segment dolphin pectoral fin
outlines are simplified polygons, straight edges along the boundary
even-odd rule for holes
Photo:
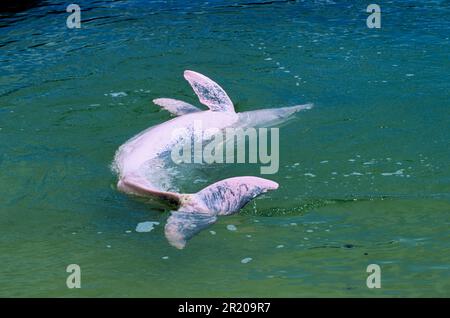
[[[157,98],[159,99],[154,99],[153,102],[154,103],[159,106],[173,114],[178,116],[190,113],[198,112],[202,111],[200,109],[186,102],[174,99],[166,98]]]
[[[188,240],[217,221],[217,216],[202,213],[182,212],[176,211],[172,211],[170,216],[167,220],[165,227],[165,235],[169,243],[173,246],[179,249],[183,249],[185,246]]]
[[[308,104],[277,108],[266,109],[262,109],[253,111],[238,113],[239,119],[235,126],[242,127],[268,127],[278,125],[285,122],[293,117],[294,114],[298,112],[311,109],[314,105],[312,103],[308,103]]]
[[[181,206],[179,210],[187,212],[193,211],[197,211],[214,215],[230,215],[236,213],[249,202],[261,194],[270,190],[274,190],[278,188],[277,182],[257,177],[245,176],[243,177],[236,177],[222,180],[211,185],[192,195],[186,200],[181,199]]]
[[[209,107],[211,111],[224,112],[234,112],[234,108],[233,104],[230,99],[226,93],[218,84],[207,77],[199,73],[187,70],[183,73],[185,78],[190,84],[197,95],[201,103]]]

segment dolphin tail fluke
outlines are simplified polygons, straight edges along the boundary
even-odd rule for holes
[[[179,249],[183,249],[189,239],[216,222],[219,215],[230,215],[236,213],[250,201],[261,194],[279,188],[277,183],[266,179],[255,177],[234,177],[217,182],[209,186],[194,194],[181,194],[180,201],[181,207],[176,211],[172,211],[165,226],[165,235],[171,245]]]
[[[255,197],[270,190],[274,190],[278,188],[278,184],[270,180],[257,177],[247,176],[235,177],[222,180],[208,186],[195,194],[185,195],[181,195],[181,207],[178,211],[207,213],[213,215],[230,215],[236,213]]]
[[[164,230],[166,238],[171,245],[179,249],[183,249],[186,245],[188,240],[217,221],[217,216],[204,213],[197,213],[173,211],[167,220]]]
[[[270,180],[250,176],[229,178],[210,185],[198,192],[193,194],[181,194],[173,192],[160,191],[142,177],[135,175],[128,175],[120,178],[118,188],[122,191],[141,196],[155,198],[164,201],[173,207],[177,211],[172,211],[165,226],[165,235],[170,244],[179,249],[184,248],[188,240],[209,226],[215,223],[219,215],[230,215],[236,213],[254,198],[270,190],[274,190],[278,188],[278,184]]]

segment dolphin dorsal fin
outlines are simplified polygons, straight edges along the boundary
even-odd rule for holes
[[[185,102],[179,100],[167,98],[157,98],[159,99],[154,99],[153,102],[154,103],[159,106],[173,114],[178,116],[183,115],[190,113],[196,112],[200,112],[201,110],[194,106]]]
[[[224,112],[234,112],[234,108],[233,104],[228,96],[224,90],[216,83],[207,77],[199,73],[189,70],[185,70],[184,75],[185,79],[189,82],[198,97],[200,102],[208,107],[211,111]]]

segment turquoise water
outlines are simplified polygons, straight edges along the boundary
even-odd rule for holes
[[[237,296],[276,297],[333,296],[348,297],[450,296],[450,170],[449,166],[450,82],[450,5],[448,1],[381,1],[382,29],[369,29],[366,25],[366,3],[359,1],[207,1],[77,1],[82,11],[82,29],[67,29],[64,1],[37,1],[35,6],[17,13],[3,13],[0,22],[0,260],[0,296],[109,296],[162,297]],[[118,192],[110,165],[116,149],[130,137],[148,127],[168,120],[171,116],[150,103],[156,97],[173,97],[198,105],[198,101],[181,73],[186,69],[196,70],[214,79],[226,89],[238,112],[312,102],[317,106],[280,130],[280,171],[271,177],[281,188],[256,200],[237,215],[220,218],[216,224],[192,239],[184,250],[173,249],[165,240],[163,226],[169,214]],[[259,165],[214,165],[176,182],[188,193],[225,177],[247,174],[258,175]],[[81,289],[70,290],[66,286],[66,266],[74,263],[81,266]],[[373,263],[381,266],[382,289],[368,289],[366,267]],[[146,221],[160,222],[151,233],[136,233],[136,224]],[[227,225],[235,225],[236,231],[227,230]]]

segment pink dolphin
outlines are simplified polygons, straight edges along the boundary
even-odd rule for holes
[[[185,79],[189,82],[201,103],[207,106],[209,110],[203,111],[194,106],[182,101],[165,98],[156,99],[152,101],[178,117],[147,129],[129,140],[117,150],[113,164],[114,169],[117,173],[119,178],[117,186],[120,191],[131,194],[147,197],[164,201],[177,209],[170,216],[165,227],[165,233],[169,243],[178,248],[184,248],[188,239],[210,224],[214,223],[219,215],[230,215],[237,212],[251,200],[261,194],[278,188],[278,184],[273,181],[257,177],[248,176],[236,177],[219,181],[193,194],[180,193],[165,189],[151,178],[152,172],[157,179],[161,172],[157,170],[163,154],[169,152],[179,140],[172,134],[173,130],[192,127],[195,121],[200,121],[204,130],[211,128],[222,129],[235,126],[245,127],[268,126],[283,122],[296,112],[312,108],[312,104],[301,105],[272,109],[266,109],[240,113],[236,113],[232,102],[224,90],[216,83],[202,74],[187,70],[184,74]]]

